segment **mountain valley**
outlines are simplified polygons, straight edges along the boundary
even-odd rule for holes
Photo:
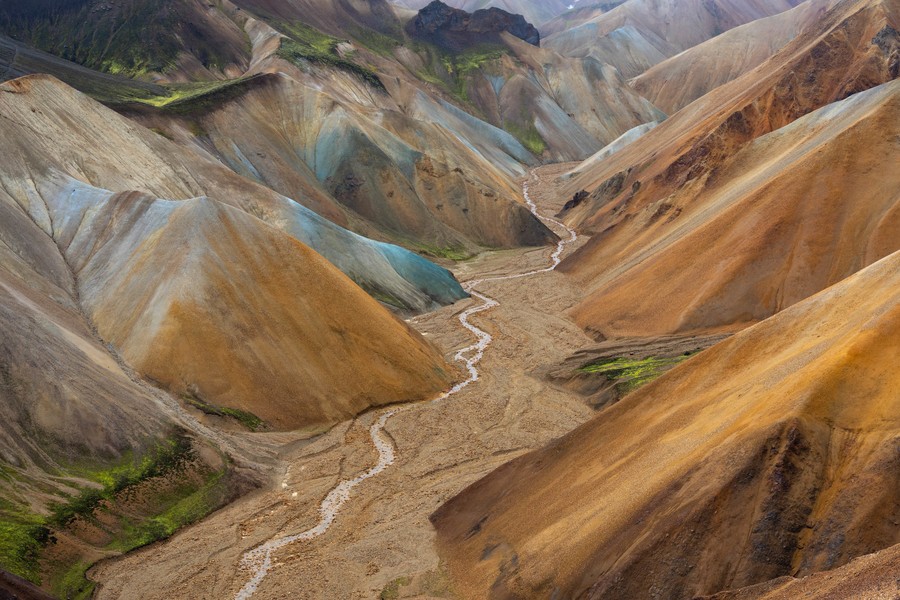
[[[43,598],[367,598],[890,599],[900,598],[900,168],[900,2],[894,0],[649,0],[541,2],[526,0],[9,0],[0,13],[0,416],[0,597]]]

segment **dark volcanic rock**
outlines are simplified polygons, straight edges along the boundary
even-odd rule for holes
[[[497,8],[478,10],[471,14],[463,10],[450,7],[439,0],[436,0],[421,10],[407,26],[408,33],[414,37],[428,41],[445,49],[457,52],[480,44],[501,43],[501,32],[507,32],[535,46],[540,46],[540,35],[537,29],[520,15],[514,15]]]

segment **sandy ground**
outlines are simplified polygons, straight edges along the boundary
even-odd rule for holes
[[[396,464],[356,488],[332,527],[322,537],[289,545],[274,554],[274,566],[253,597],[261,600],[279,598],[375,598],[394,581],[401,597],[453,597],[435,548],[429,515],[445,501],[496,467],[573,429],[593,414],[583,399],[532,375],[536,369],[558,363],[592,341],[563,315],[579,296],[565,276],[554,271],[522,279],[483,283],[478,289],[501,302],[499,307],[472,317],[472,321],[495,337],[479,367],[482,379],[441,404],[421,403],[391,418],[385,430],[397,449]],[[245,497],[168,540],[95,567],[89,575],[99,583],[98,598],[233,598],[251,575],[240,564],[243,553],[271,539],[309,529],[317,523],[319,502],[342,479],[353,477],[371,467],[378,458],[367,430],[383,411],[379,409],[342,424],[323,435],[305,441],[300,434],[270,434],[262,443],[280,445],[279,458],[272,464],[271,485]],[[456,266],[456,275],[461,281],[546,267],[551,248],[491,252]],[[459,349],[472,343],[472,335],[461,327],[456,316],[476,301],[467,301],[415,319],[411,322],[450,357]],[[546,182],[567,165],[557,165],[539,170],[540,184],[531,184],[531,195],[544,214],[553,215],[564,202]]]

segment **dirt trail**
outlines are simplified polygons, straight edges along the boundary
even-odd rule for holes
[[[437,400],[370,413],[305,443],[282,433],[266,443],[284,440],[279,478],[273,488],[253,493],[166,542],[96,567],[90,575],[101,583],[99,598],[127,598],[138,588],[144,598],[194,597],[207,598],[372,598],[392,582],[408,582],[402,595],[449,596],[435,548],[428,516],[445,500],[499,465],[574,428],[592,414],[582,400],[529,374],[538,366],[556,363],[591,341],[561,314],[577,299],[566,278],[554,272],[566,247],[583,242],[556,220],[544,219],[564,237],[548,261],[546,248],[492,252],[457,266],[457,273],[477,303],[460,311],[459,305],[416,318],[412,324],[443,348],[458,348],[453,357],[465,363],[469,377]],[[536,170],[523,185],[529,205],[535,214],[556,212],[563,202],[545,182],[566,168],[562,165]],[[490,309],[490,315],[473,324],[471,318]]]

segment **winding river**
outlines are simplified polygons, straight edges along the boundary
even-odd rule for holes
[[[410,409],[414,404],[385,411],[370,427],[371,440],[379,455],[378,462],[371,468],[352,479],[343,480],[332,489],[322,502],[319,509],[320,519],[314,527],[303,532],[273,539],[247,552],[242,560],[242,566],[253,575],[236,596],[236,600],[246,600],[252,597],[271,569],[273,553],[286,546],[302,541],[314,539],[325,533],[334,522],[340,510],[349,499],[353,489],[366,480],[376,476],[395,463],[396,455],[395,447],[382,433],[388,421],[400,412]],[[480,378],[478,366],[493,339],[489,333],[472,324],[469,319],[473,315],[487,311],[499,305],[498,301],[478,292],[475,288],[484,283],[528,277],[555,270],[560,263],[565,248],[577,240],[577,233],[558,220],[541,215],[530,194],[530,184],[540,180],[533,170],[529,179],[523,185],[523,196],[530,210],[536,217],[565,231],[567,236],[559,242],[551,257],[551,263],[548,267],[516,274],[483,278],[466,282],[463,288],[482,303],[465,310],[459,316],[460,323],[476,337],[475,343],[458,351],[454,358],[466,365],[468,377],[434,400],[433,403],[441,402],[458,393]]]

